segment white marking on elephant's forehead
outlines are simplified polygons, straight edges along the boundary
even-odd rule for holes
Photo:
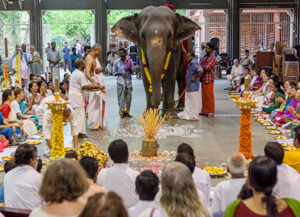
[[[155,30],[155,34],[159,33],[158,32],[158,30]]]

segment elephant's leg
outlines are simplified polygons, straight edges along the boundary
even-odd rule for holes
[[[163,115],[169,113],[169,118],[177,118],[177,111],[175,107],[174,99],[175,85],[175,78],[169,78],[165,80],[163,80],[163,91],[164,95],[163,106]]]
[[[151,97],[151,93],[149,91],[149,83],[143,71],[142,72],[142,77],[145,91],[146,95],[146,97],[147,107],[145,108],[149,109],[151,106],[150,101]]]
[[[177,74],[177,78],[176,78],[178,89],[178,97],[180,97],[182,95],[181,99],[179,101],[177,107],[178,110],[181,111],[183,110],[185,105],[184,94],[183,95],[182,94],[185,88],[185,76],[183,64],[183,61],[181,61]]]

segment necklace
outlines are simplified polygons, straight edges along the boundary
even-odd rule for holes
[[[149,83],[149,92],[152,93],[152,85],[151,78],[147,63],[145,54],[142,48],[141,49],[142,61],[144,69],[147,79]],[[170,50],[167,55],[163,69],[161,76],[161,81],[164,78],[166,70],[168,69],[171,53],[171,50]],[[172,40],[171,47],[172,48],[173,46],[173,42]]]

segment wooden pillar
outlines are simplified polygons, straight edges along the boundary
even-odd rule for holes
[[[107,12],[106,1],[104,0],[98,0],[96,1],[95,16],[95,25],[96,39],[96,43],[99,43],[102,47],[102,63],[105,59],[106,61],[107,45],[107,39],[108,41],[107,34]]]
[[[228,6],[229,4],[228,11],[228,17],[227,36],[227,51],[229,54],[231,59],[239,58],[240,54],[240,15],[239,0],[228,0]]]
[[[43,52],[42,27],[42,22],[41,11],[40,0],[32,0],[31,4],[30,13],[30,44],[35,46],[36,50],[36,52],[37,50],[42,57],[43,54],[42,50]]]

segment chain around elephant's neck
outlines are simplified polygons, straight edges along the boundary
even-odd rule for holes
[[[144,69],[144,71],[146,75],[147,79],[149,83],[149,92],[152,93],[152,83],[151,78],[148,67],[145,54],[143,50],[143,48],[141,48],[142,61]],[[168,69],[171,53],[171,50],[170,50],[167,55],[163,69],[161,76],[161,81],[164,78],[166,70]],[[172,48],[173,46],[173,42],[172,40],[171,47]]]

